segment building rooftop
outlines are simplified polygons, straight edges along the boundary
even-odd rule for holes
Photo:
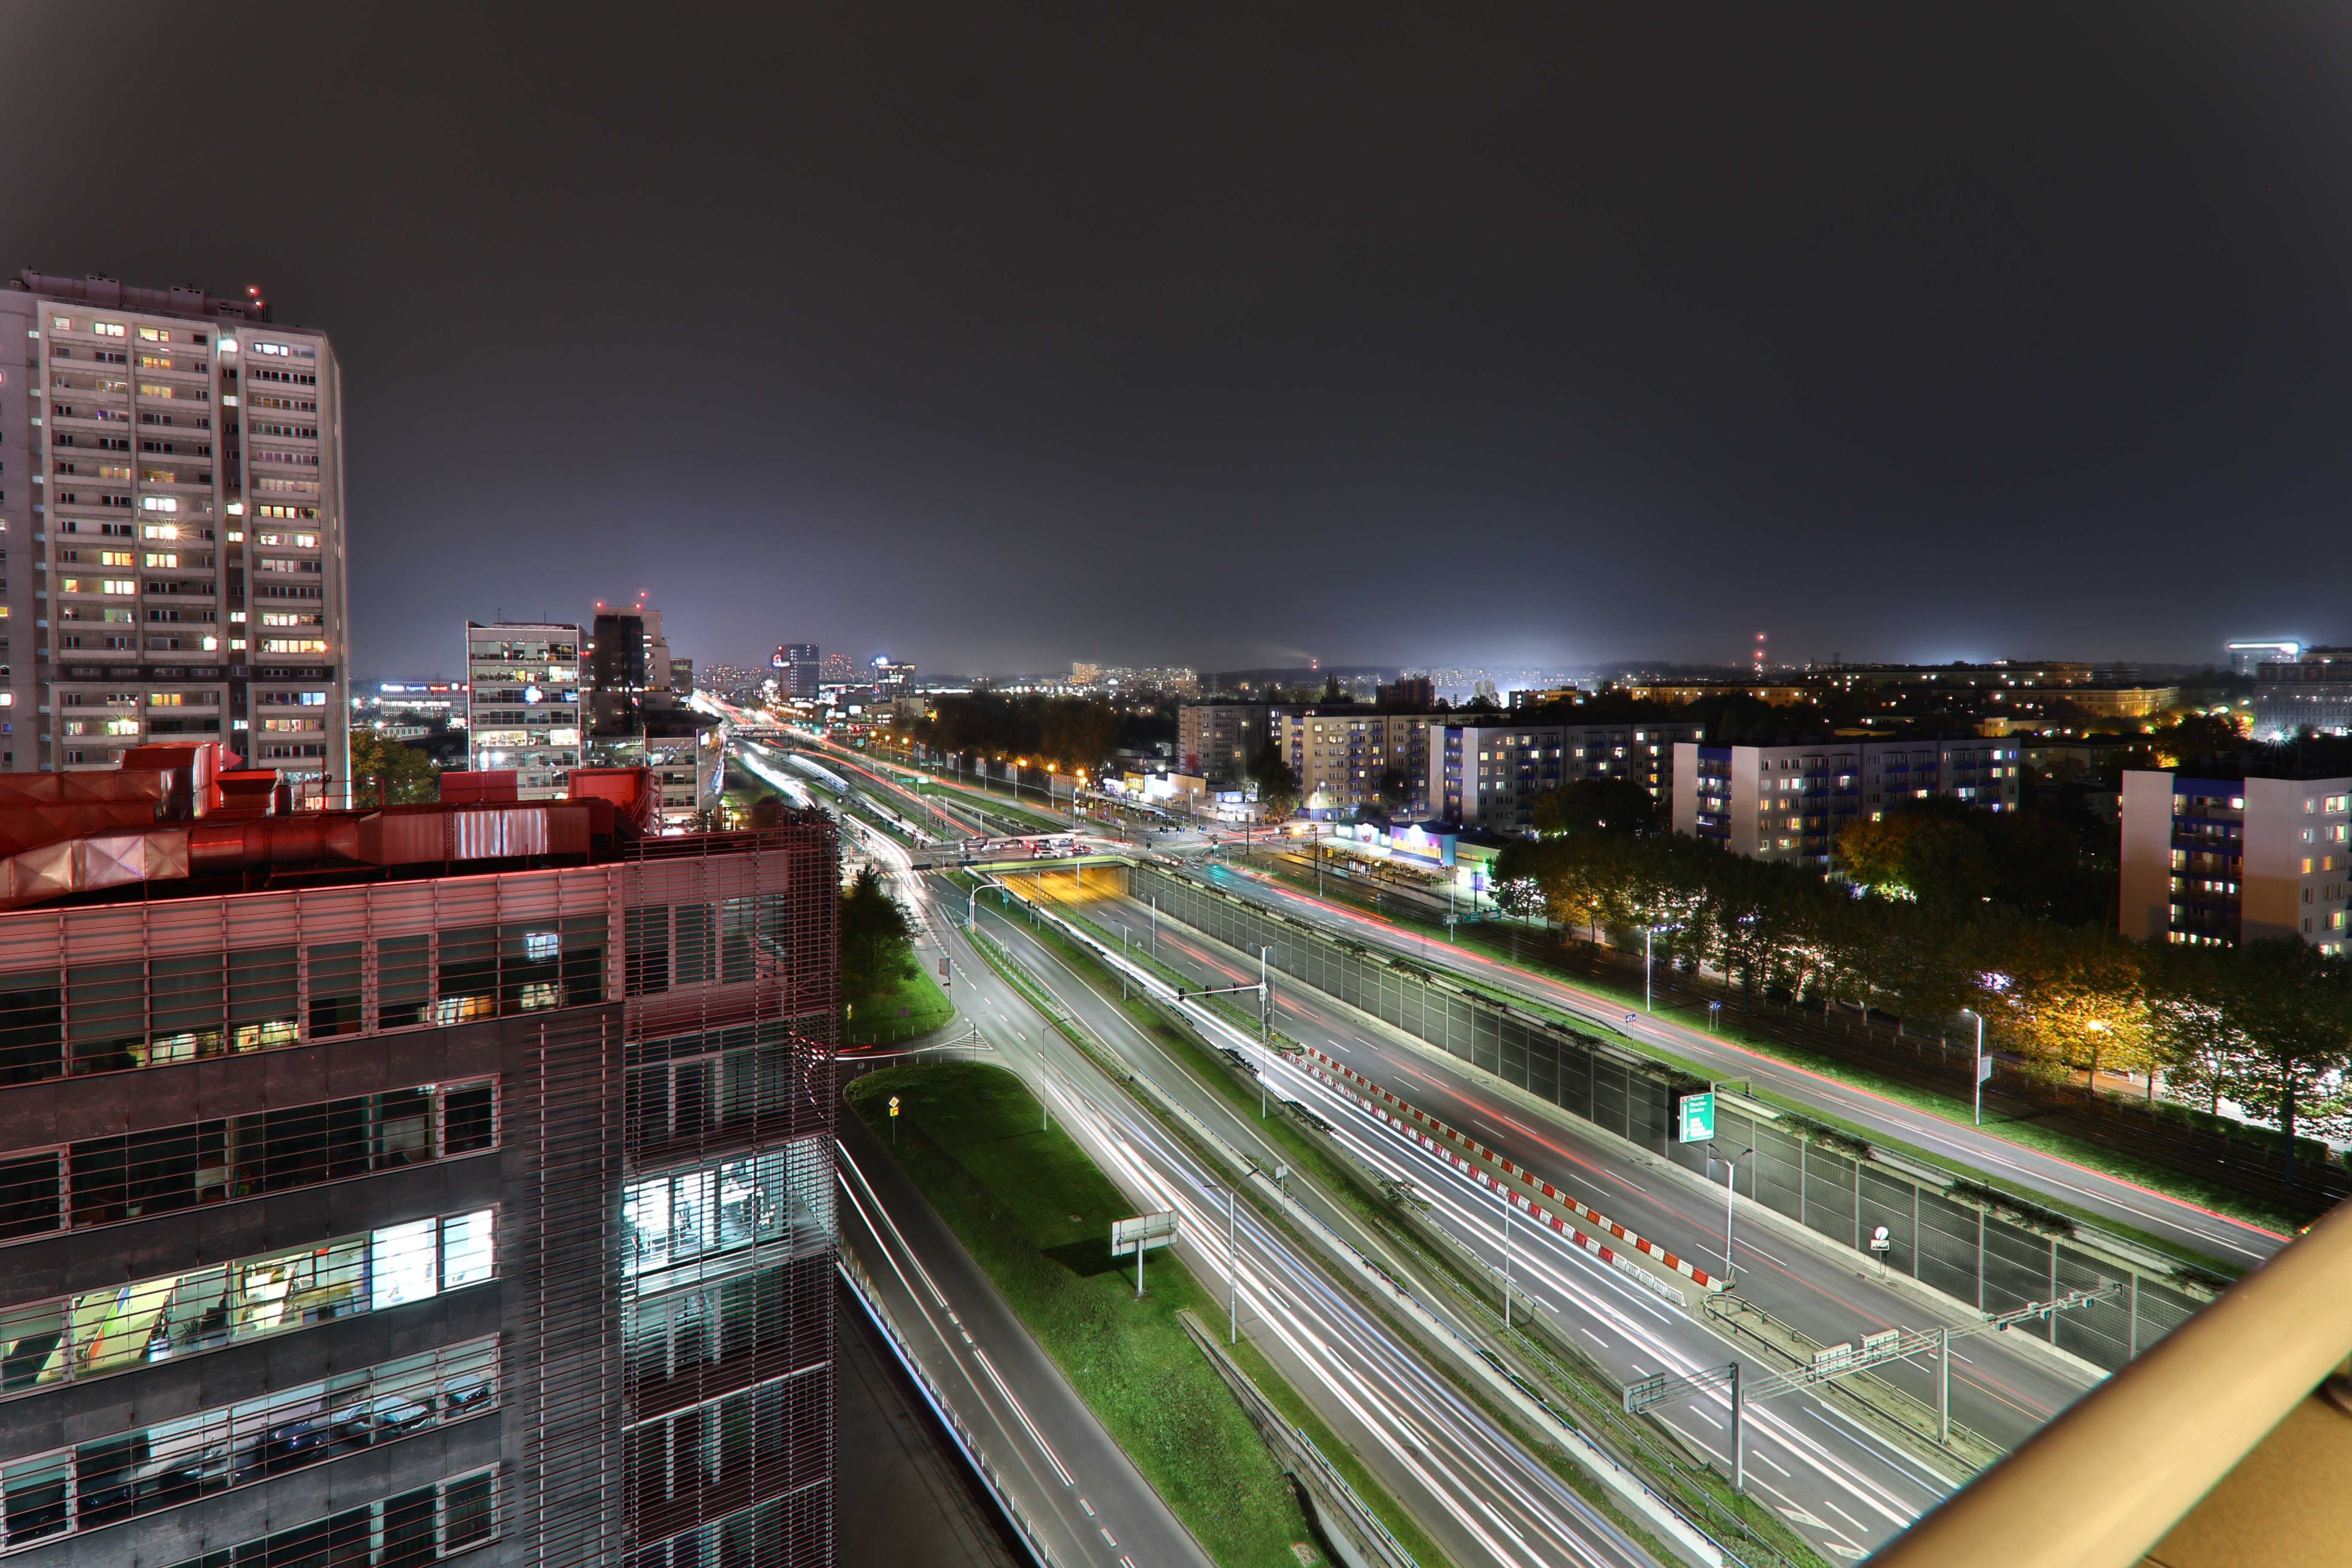
[[[47,298],[144,313],[194,319],[224,319],[268,323],[272,319],[268,306],[256,289],[245,297],[215,296],[204,289],[177,286],[163,289],[126,285],[102,275],[91,274],[79,279],[41,273],[28,266],[5,286]]]
[[[660,836],[660,787],[651,770],[640,767],[573,769],[563,798],[519,800],[512,773],[446,773],[438,804],[352,809],[295,809],[290,791],[274,772],[246,770],[216,742],[127,748],[118,770],[0,775],[0,910],[174,899],[663,858],[745,852],[765,847],[774,835],[768,831]]]

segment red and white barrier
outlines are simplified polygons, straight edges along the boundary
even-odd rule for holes
[[[1422,1110],[1318,1049],[1309,1047],[1304,1053],[1312,1071],[1341,1089],[1387,1123],[1454,1165],[1606,1261],[1619,1261],[1612,1248],[1490,1175],[1488,1166],[1559,1205],[1644,1257],[1711,1291],[1723,1290],[1725,1281],[1609,1219],[1605,1215]]]

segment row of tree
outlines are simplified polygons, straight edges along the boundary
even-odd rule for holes
[[[1119,742],[1132,718],[1112,703],[1097,699],[977,692],[939,697],[929,715],[913,725],[914,739],[934,751],[982,757],[1025,758],[1068,772],[1081,767],[1092,773]]]
[[[1505,911],[1623,937],[1649,931],[1660,960],[1687,970],[1702,963],[1728,978],[1751,1006],[1762,995],[1818,1006],[1869,1007],[1913,1028],[1945,1029],[1968,1012],[1982,1016],[2003,1045],[2051,1073],[2124,1071],[2161,1076],[2173,1097],[2216,1106],[2225,1099],[2287,1131],[2352,1131],[2345,1079],[2352,1059],[2352,966],[2289,936],[2228,948],[2136,942],[2098,928],[2068,927],[1998,904],[1885,896],[1860,883],[1827,883],[1816,872],[1744,858],[1687,837],[1584,833],[1511,844],[1496,868]]]

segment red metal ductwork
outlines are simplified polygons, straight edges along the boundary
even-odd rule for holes
[[[217,756],[200,763],[102,773],[0,775],[0,910],[115,887],[276,868],[380,867],[594,854],[600,843],[644,836],[659,797],[650,769],[579,770],[590,775],[572,799],[519,802],[460,784],[459,791],[484,804],[393,806],[373,810],[279,813],[285,792],[274,774],[222,769]],[[142,747],[127,753],[191,750]]]

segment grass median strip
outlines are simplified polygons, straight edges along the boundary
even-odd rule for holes
[[[1210,1556],[1227,1568],[1300,1568],[1294,1543],[1313,1542],[1312,1532],[1277,1466],[1230,1394],[1187,1337],[1175,1314],[1182,1307],[1213,1318],[1223,1310],[1170,1250],[1147,1257],[1145,1298],[1133,1296],[1133,1269],[1108,1251],[1110,1226],[1129,1212],[1129,1201],[1059,1127],[1041,1131],[1038,1102],[1015,1075],[992,1065],[951,1062],[894,1068],[859,1078],[847,1092],[851,1108],[886,1137],[890,1096],[901,1102],[896,1157],[1114,1437]]]

